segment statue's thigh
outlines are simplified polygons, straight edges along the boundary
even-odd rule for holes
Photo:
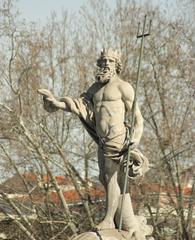
[[[103,152],[101,148],[102,147],[98,147],[98,164],[100,172],[100,173],[105,171],[105,160]]]
[[[119,171],[120,167],[119,164],[114,161],[108,157],[106,157],[105,160],[105,173],[108,180],[114,175],[117,177],[116,179],[117,181]]]
[[[101,183],[103,179],[104,183],[106,180],[107,184],[109,180],[116,172],[116,175],[117,177],[120,170],[120,165],[107,156],[105,156],[101,148],[99,148],[98,151],[98,163],[100,171],[100,179]]]
[[[107,183],[106,185],[105,172],[105,161],[103,152],[101,148],[99,146],[98,151],[98,158],[99,174],[99,179],[100,181],[104,186],[106,188]]]

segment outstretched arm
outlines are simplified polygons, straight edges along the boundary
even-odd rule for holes
[[[45,89],[38,89],[38,93],[42,95],[43,96],[44,108],[46,111],[50,112],[54,112],[60,109],[65,110],[66,110],[66,106],[65,102],[62,102],[56,99],[54,96],[49,90]]]
[[[121,84],[120,88],[122,96],[122,99],[125,105],[128,117],[130,117],[132,113],[132,107],[134,99],[134,91],[132,87],[129,83],[125,82],[122,83],[124,84]],[[141,114],[140,110],[137,103],[136,102],[135,111],[135,125],[131,127],[133,127],[133,133],[131,141],[132,143],[139,144],[142,135],[143,129],[143,118]]]
[[[85,111],[86,106],[85,108],[83,101],[81,101],[85,98],[87,98],[87,94],[85,97],[83,96],[79,98],[74,99],[70,97],[65,97],[58,100],[54,96],[49,90],[45,89],[38,89],[38,93],[42,95],[43,96],[44,108],[46,111],[50,112],[54,112],[60,109],[68,112],[74,113],[80,117],[81,111]]]

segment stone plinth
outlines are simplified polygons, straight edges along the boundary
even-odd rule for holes
[[[89,232],[83,233],[79,235],[75,238],[72,240],[135,240],[135,238],[134,237],[128,238],[128,232],[124,231],[119,232],[117,229],[110,229],[106,230],[103,230],[95,232]],[[154,238],[150,237],[146,237],[147,240],[154,240]]]

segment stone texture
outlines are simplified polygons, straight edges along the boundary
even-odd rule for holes
[[[132,240],[136,239],[134,237],[128,238],[128,232],[124,231],[118,232],[118,230],[116,229],[109,229],[107,230],[103,230],[96,232],[89,232],[83,233],[79,235],[75,238],[72,240]],[[145,239],[150,240],[154,240],[154,238],[152,237],[148,237]]]
[[[124,168],[126,170],[127,162],[126,157],[129,150],[131,156],[129,160],[130,164],[128,171],[130,178],[136,178],[143,175],[148,169],[149,162],[145,156],[137,149],[143,130],[143,119],[136,99],[134,90],[129,82],[123,81],[119,76],[122,66],[120,58],[120,54],[112,49],[103,49],[97,61],[97,72],[95,78],[95,82],[78,98],[65,97],[59,100],[55,98],[49,90],[45,89],[39,89],[38,92],[43,96],[44,108],[49,112],[54,112],[59,109],[76,114],[92,138],[98,145],[98,162],[100,173],[100,180],[106,190],[106,213],[104,219],[95,228],[100,231],[96,233],[93,232],[81,234],[78,239],[117,239],[128,239],[124,232],[119,232],[115,229],[119,228],[120,218],[122,221],[122,230],[127,231],[126,234],[129,234],[129,239],[133,235],[135,240],[146,240],[146,236],[152,235],[152,226],[148,225],[145,217],[137,216],[134,215],[130,194],[127,191],[123,196],[121,193],[124,188],[125,180]],[[134,125],[131,127],[131,117],[134,116]],[[126,189],[130,188],[127,181]]]

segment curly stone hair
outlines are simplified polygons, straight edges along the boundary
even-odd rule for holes
[[[104,49],[101,50],[101,54],[99,58],[97,60],[97,66],[99,66],[99,63],[103,57],[108,56],[110,56],[114,58],[116,62],[116,73],[119,74],[121,73],[122,67],[122,63],[120,57],[120,55],[117,50],[115,51],[110,48],[108,50]]]
[[[119,74],[121,73],[122,69],[122,63],[120,59],[116,59],[116,73]]]

